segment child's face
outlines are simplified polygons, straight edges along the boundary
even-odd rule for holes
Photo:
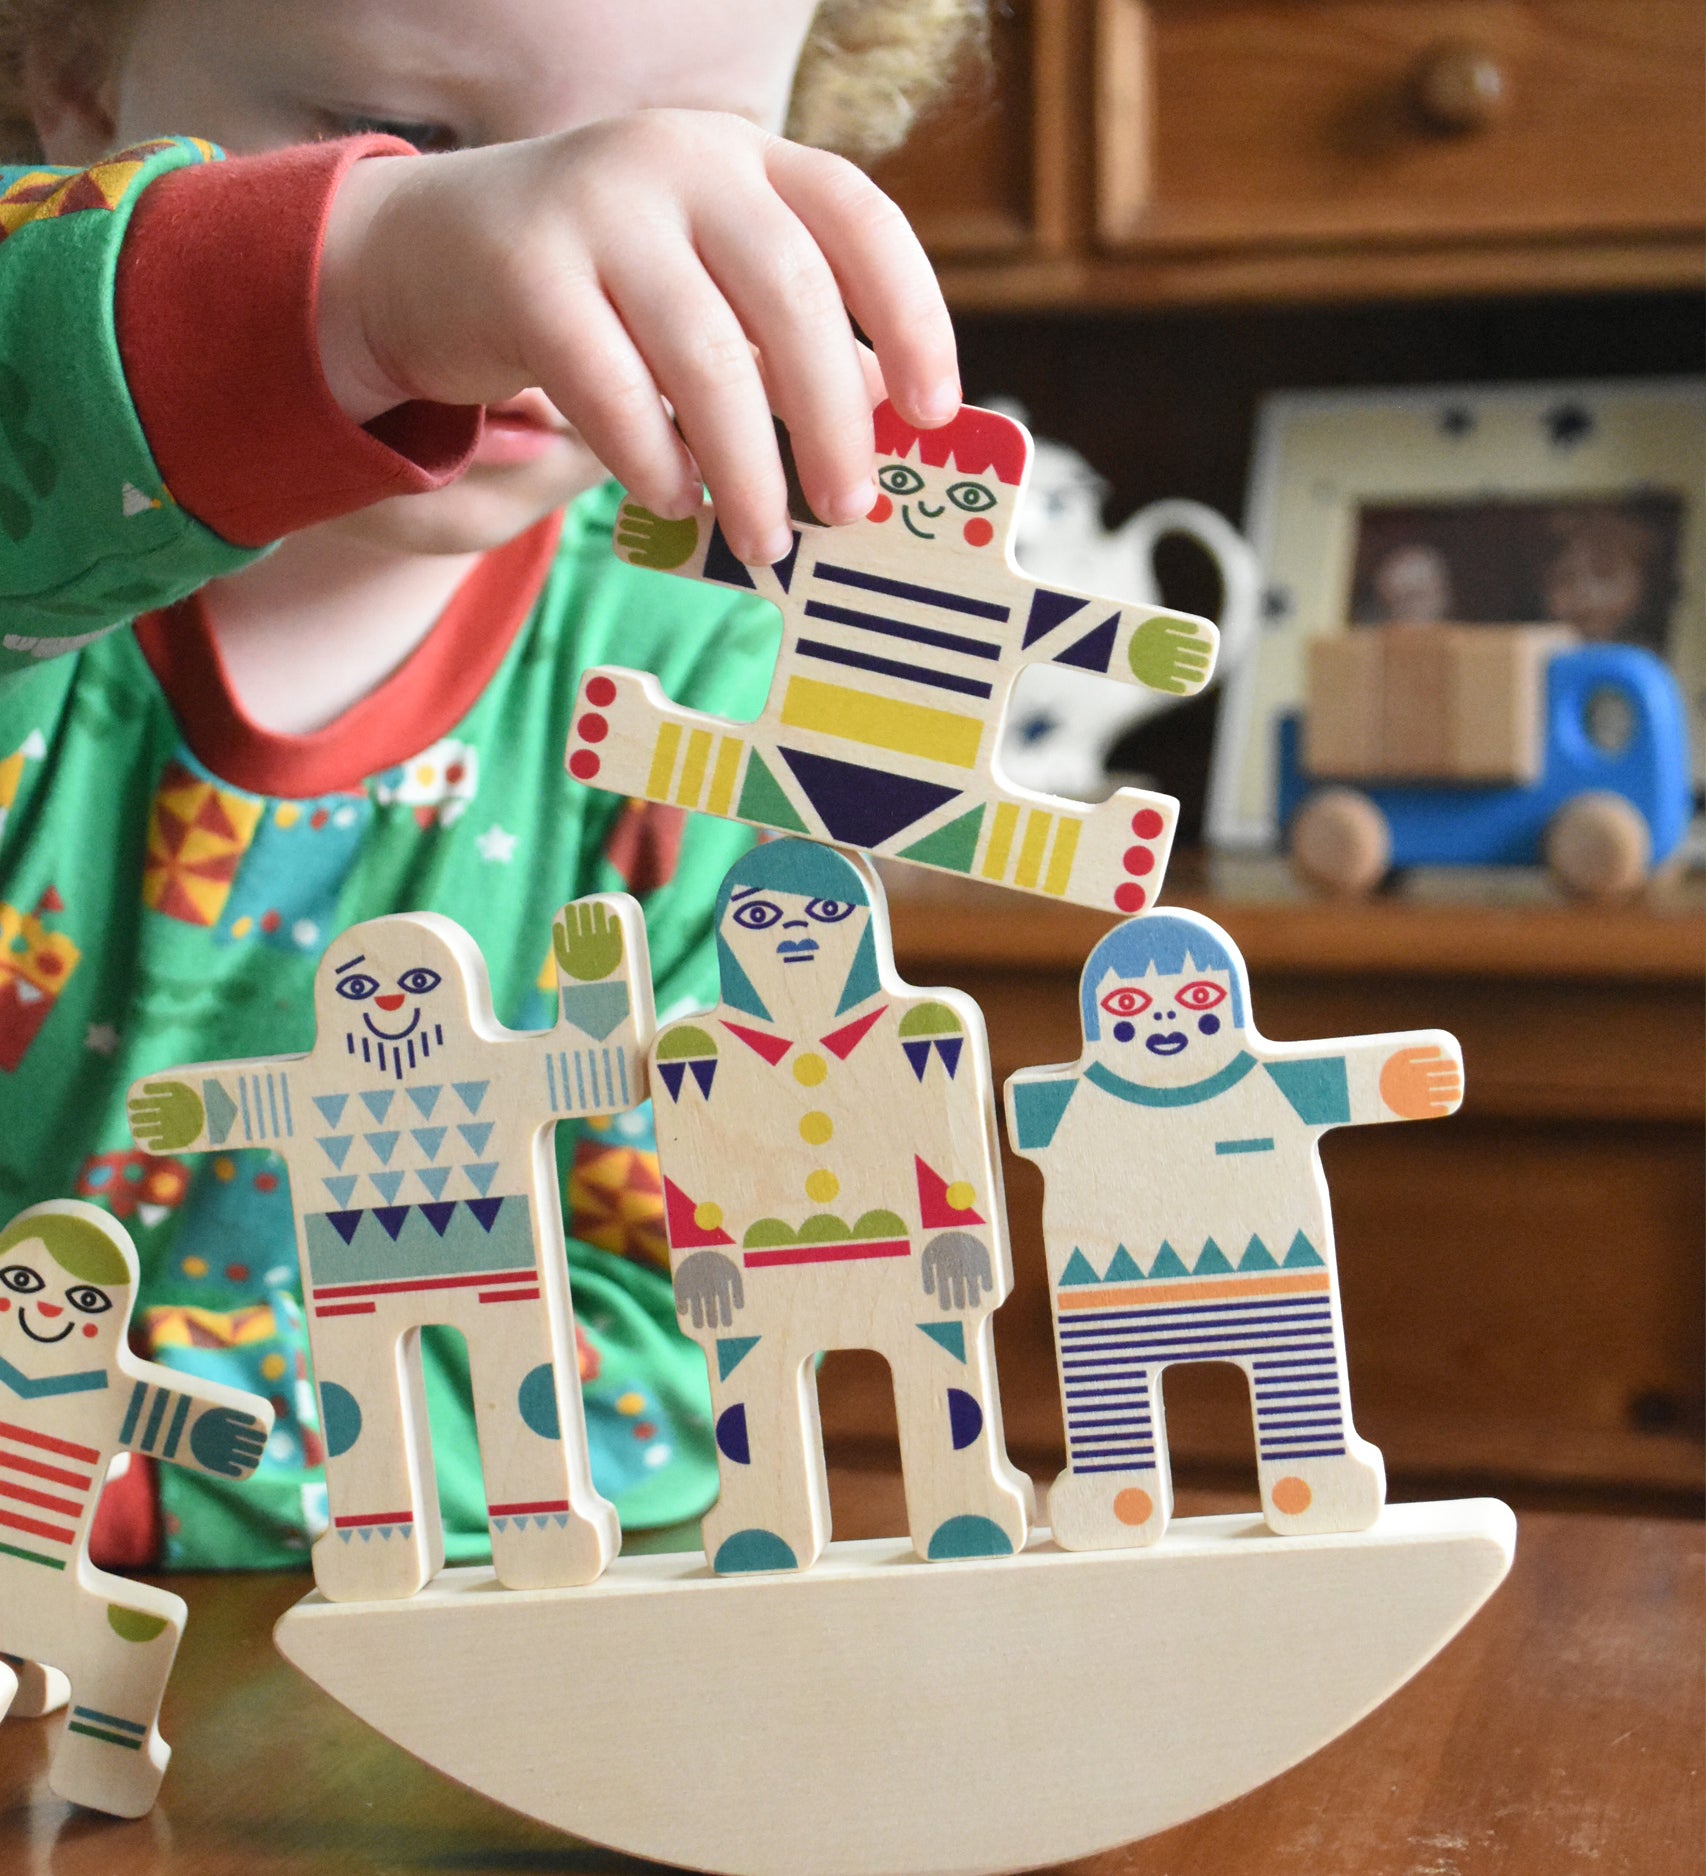
[[[392,131],[430,151],[534,138],[641,108],[663,106],[728,110],[780,131],[815,0],[718,0],[714,6],[675,0],[289,0],[145,0],[109,94],[118,146],[167,131],[203,136],[238,154],[369,129]],[[394,499],[333,526],[377,544],[412,551],[467,552],[502,542],[603,478],[603,469],[540,393],[530,392],[499,408],[472,469],[458,484],[431,494]],[[50,149],[55,160],[83,161],[90,153]]]

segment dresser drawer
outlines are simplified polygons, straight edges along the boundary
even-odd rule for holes
[[[1685,235],[1706,221],[1702,164],[1706,9],[1699,0],[1100,0],[1096,54],[1096,230],[1103,247],[1123,251],[1334,246]]]

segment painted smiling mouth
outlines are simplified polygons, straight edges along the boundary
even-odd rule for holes
[[[911,504],[904,504],[902,508],[903,522],[916,537],[928,540],[936,538],[934,531],[927,531],[915,526],[911,518]]]
[[[1149,1051],[1158,1055],[1167,1056],[1176,1055],[1188,1045],[1188,1038],[1182,1033],[1174,1032],[1166,1035],[1152,1035],[1146,1039],[1146,1046]]]
[[[54,1344],[66,1338],[71,1332],[74,1325],[68,1322],[58,1335],[40,1335],[31,1329],[24,1313],[20,1311],[19,1320],[24,1332],[34,1341],[45,1344]]]
[[[364,1011],[363,1022],[374,1036],[386,1041],[395,1042],[407,1038],[419,1025],[421,1018],[421,1011],[417,1008],[406,1028],[399,1032],[387,1032],[377,1027]]]

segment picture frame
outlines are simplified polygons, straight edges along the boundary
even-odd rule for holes
[[[1265,571],[1261,631],[1252,653],[1227,680],[1211,767],[1207,821],[1208,841],[1221,849],[1276,846],[1277,722],[1302,703],[1308,641],[1376,621],[1511,623],[1561,619],[1591,638],[1643,644],[1666,657],[1687,698],[1696,786],[1706,757],[1706,598],[1701,591],[1706,495],[1706,385],[1690,378],[1277,393],[1260,407],[1244,529]]]

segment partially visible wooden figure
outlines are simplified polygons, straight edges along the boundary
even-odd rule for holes
[[[356,925],[327,947],[316,981],[317,1045],[308,1055],[183,1067],[139,1081],[130,1092],[131,1129],[145,1150],[177,1154],[264,1143],[288,1164],[326,1446],[330,1528],[313,1546],[315,1581],[328,1600],[398,1599],[416,1594],[444,1562],[419,1352],[420,1328],[447,1323],[466,1337],[497,1577],[513,1589],[583,1584],[599,1576],[620,1544],[616,1512],[592,1485],[550,1129],[559,1118],[622,1112],[646,1098],[645,1049],[655,1025],[643,918],[626,894],[576,900],[553,921],[561,1019],[548,1033],[512,1033],[495,1020],[484,959],[468,933],[436,913],[400,914]]]
[[[1262,1511],[1277,1534],[1360,1531],[1375,1523],[1385,1499],[1381,1454],[1352,1429],[1330,1212],[1317,1141],[1332,1126],[1444,1117],[1462,1101],[1461,1054],[1453,1037],[1435,1030],[1307,1043],[1270,1043],[1253,1027],[1244,961],[1223,930],[1195,913],[1166,911],[1120,924],[1090,952],[1080,983],[1084,1053],[1075,1065],[1021,1070],[1005,1086],[1013,1145],[1045,1171],[1044,1229],[1070,1458],[1049,1494],[1049,1519],[1056,1541],[1071,1550],[1153,1544],[1167,1527],[1172,1503],[1160,1377],[1170,1363],[1221,1359],[1242,1368],[1252,1387]]]
[[[758,848],[731,868],[715,902],[722,997],[717,1009],[666,1026],[653,1048],[654,1111],[678,1312],[708,1358],[722,1491],[704,1522],[705,1551],[720,1574],[802,1568],[817,1560],[830,1534],[813,1359],[820,1349],[876,1348],[893,1369],[909,1525],[917,1553],[930,1559],[1005,1556],[1024,1548],[1033,1491],[1004,1453],[990,1317],[1012,1288],[992,1093],[981,1015],[967,997],[949,990],[914,991],[895,976],[882,893],[868,865],[811,843],[787,840]]]
[[[609,667],[585,675],[565,761],[574,778],[606,789],[853,846],[1099,908],[1135,913],[1158,899],[1178,808],[1172,797],[1124,788],[1091,808],[1011,786],[995,754],[1016,680],[1028,665],[1052,665],[1179,698],[1202,689],[1213,667],[1218,635],[1207,621],[1150,604],[1132,604],[1032,581],[1013,559],[1011,537],[1032,453],[1029,434],[1009,416],[969,407],[939,431],[915,431],[885,402],[874,415],[880,496],[865,520],[832,530],[804,522],[787,558],[773,567],[747,568],[732,555],[712,509],[675,521],[626,503],[616,531],[617,554],[629,564],[760,593],[783,614],[783,642],[766,707],[756,723],[741,724],[675,708],[651,676]]]
[[[140,1274],[130,1238],[112,1216],[79,1201],[54,1201],[21,1211],[0,1234],[0,1649],[0,1708],[27,1717],[75,1700],[48,1768],[51,1789],[71,1802],[124,1817],[141,1816],[154,1803],[170,1754],[156,1722],[184,1622],[185,1604],[169,1592],[102,1573],[89,1564],[86,1546],[100,1492],[114,1457],[126,1451],[236,1480],[250,1476],[262,1455],[274,1416],[266,1400],[134,1357],[125,1343]]]

